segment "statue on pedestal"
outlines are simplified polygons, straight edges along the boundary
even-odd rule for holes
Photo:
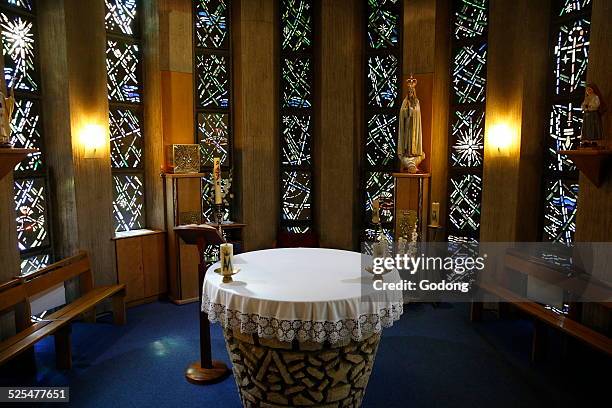
[[[15,103],[14,91],[12,87],[10,90],[10,94],[7,98],[2,90],[0,90],[0,147],[12,147],[12,144],[10,140],[11,132],[11,118],[14,111]]]
[[[425,154],[423,150],[421,118],[420,104],[416,94],[416,90],[417,80],[411,76],[408,80],[408,93],[401,106],[399,117],[397,153],[400,160],[400,171],[414,174],[419,172],[418,166],[425,158]]]
[[[595,84],[587,84],[585,91],[585,97],[581,106],[583,113],[583,120],[581,136],[581,147],[598,147],[598,143],[603,137],[603,131],[601,115],[605,112],[606,108],[600,92],[598,88]]]

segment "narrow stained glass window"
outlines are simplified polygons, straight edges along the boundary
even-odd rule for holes
[[[380,218],[383,230],[391,241],[393,237],[394,191],[394,180],[392,175],[396,161],[396,141],[398,129],[398,115],[401,104],[401,68],[402,59],[401,44],[403,7],[401,0],[365,0],[366,16],[364,72],[365,88],[365,139],[363,143],[363,168],[361,176],[361,209],[363,218],[360,237],[361,250],[370,251],[368,241],[374,241],[377,231],[371,222],[373,201],[378,199],[381,204]]]
[[[570,244],[574,238],[577,208],[578,186],[578,169],[566,155],[559,154],[558,150],[572,150],[579,146],[582,123],[582,114],[581,105],[584,95],[586,75],[588,62],[591,9],[591,0],[556,0],[552,2],[553,10],[550,27],[551,49],[549,94],[550,102],[547,132],[545,139],[546,151],[544,157],[543,206],[541,228],[542,240]]]
[[[314,0],[280,0],[280,70],[279,74],[280,99],[279,103],[280,115],[279,133],[280,159],[280,222],[283,229],[290,232],[299,233],[307,232],[312,228],[313,218],[313,136],[315,119],[313,110],[314,80],[314,56],[313,52],[314,30]]]
[[[15,104],[11,124],[11,143],[18,148],[31,148],[39,150],[29,155],[15,167],[13,188],[15,217],[17,229],[17,242],[21,257],[21,275],[30,274],[54,261],[49,216],[49,195],[48,180],[45,156],[43,126],[41,115],[42,96],[40,82],[40,74],[36,8],[33,0],[0,0],[0,35],[4,65],[4,77],[7,90],[14,92]]]
[[[142,82],[141,78],[142,66],[140,27],[140,16],[142,12],[142,5],[139,0],[105,0],[105,24],[107,35],[106,65],[107,69],[107,84],[109,104],[109,128],[111,152],[111,164],[113,176],[113,212],[116,232],[121,232],[145,228],[144,144],[144,138],[142,118]]]
[[[232,178],[232,149],[233,145],[232,96],[231,0],[194,0],[193,5],[193,26],[195,51],[194,60],[195,86],[195,116],[196,126],[195,143],[199,144],[201,157],[200,168],[205,175],[202,179],[202,219],[205,223],[214,221],[214,199],[212,185],[212,174],[214,158],[220,158],[223,179]],[[231,212],[231,191],[224,199],[225,220],[229,220]]]
[[[488,10],[488,0],[453,0],[454,10],[452,20],[451,93],[449,115],[449,152],[447,230],[448,242],[471,242],[479,240],[481,207],[482,169],[484,159],[486,78]]]

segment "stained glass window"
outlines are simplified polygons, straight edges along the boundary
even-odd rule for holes
[[[232,86],[231,21],[231,0],[194,0],[193,5],[193,18],[195,54],[194,61],[195,85],[196,93],[195,106],[196,133],[194,142],[200,145],[201,161],[201,171],[208,175],[202,179],[202,220],[206,222],[214,222],[214,201],[211,174],[215,156],[221,159],[222,179],[228,179],[231,173],[232,163],[233,130],[232,125]],[[225,196],[225,220],[229,219],[231,212],[231,193]]]
[[[401,70],[402,56],[401,45],[403,8],[401,0],[366,0],[365,60],[365,136],[363,146],[363,167],[361,177],[362,210],[363,218],[360,237],[362,251],[370,251],[368,241],[373,241],[378,231],[371,223],[373,201],[378,199],[381,205],[380,216],[383,230],[391,241],[393,237],[394,187],[393,173],[396,163],[396,141],[398,129],[398,115],[401,104]]]
[[[142,83],[141,79],[142,65],[141,56],[140,21],[141,5],[140,0],[105,0],[105,24],[107,36],[106,62],[107,72],[107,84],[109,103],[109,124],[111,164],[113,176],[113,211],[115,232],[129,231],[145,227],[144,157],[144,138],[142,118]]]
[[[453,9],[451,41],[452,45],[451,66],[451,91],[449,115],[449,156],[447,226],[447,235],[449,242],[471,242],[479,239],[481,207],[482,169],[484,157],[484,145],[486,82],[488,0],[453,0]]]
[[[281,227],[287,231],[299,233],[308,231],[312,227],[313,209],[313,143],[314,121],[313,111],[314,73],[313,39],[314,25],[314,0],[280,0],[280,27],[280,99],[279,103],[280,113],[279,135],[280,157],[280,213]]]
[[[41,105],[40,68],[38,61],[37,15],[33,0],[0,0],[0,35],[2,46],[4,65],[4,77],[7,91],[13,89],[15,97],[15,104],[11,124],[11,142],[17,148],[33,148],[39,151],[31,154],[15,167],[14,176],[14,205],[17,230],[17,242],[21,257],[21,274],[27,274],[47,265],[53,260],[53,255],[49,215],[49,190],[45,156],[43,126],[41,116]]]
[[[551,42],[550,81],[549,85],[550,103],[547,131],[545,142],[546,150],[544,158],[543,203],[543,219],[541,223],[542,240],[568,244],[573,241],[577,208],[578,186],[578,169],[566,155],[559,154],[558,150],[572,150],[579,146],[582,123],[582,112],[580,106],[583,99],[588,61],[591,8],[591,0],[555,0],[553,4],[553,11],[551,19]]]

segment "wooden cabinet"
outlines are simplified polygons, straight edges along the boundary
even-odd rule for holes
[[[404,213],[411,210],[416,212],[418,219],[417,231],[419,235],[419,239],[423,241],[427,240],[427,231],[429,207],[429,197],[430,177],[429,173],[414,174],[402,173],[393,173],[395,184],[395,212],[394,216],[395,224],[395,240],[401,236],[401,224],[404,217]]]
[[[139,230],[125,233],[120,233],[115,237],[118,283],[126,283],[126,301],[130,304],[137,304],[155,300],[167,292],[166,244],[166,235],[164,231]]]

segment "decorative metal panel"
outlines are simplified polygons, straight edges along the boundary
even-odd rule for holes
[[[368,165],[372,167],[389,166],[393,166],[396,158],[396,139],[398,132],[398,117],[394,114],[372,114],[367,121],[366,148],[366,161]]]
[[[196,46],[204,48],[228,48],[229,37],[228,26],[228,22],[229,8],[226,0],[196,0],[195,5],[195,13],[194,17],[195,23]]]
[[[486,32],[488,21],[488,0],[461,0],[455,2],[455,7],[454,38],[457,40],[462,40],[481,36]]]
[[[144,192],[143,177],[138,174],[113,174],[113,212],[115,220],[115,232],[128,231],[145,227],[144,210]]]
[[[199,107],[222,108],[227,108],[229,103],[229,93],[228,60],[224,55],[214,54],[202,54],[196,56],[197,86],[197,93],[198,97],[197,102]]]
[[[452,69],[452,87],[456,104],[479,103],[484,102],[486,94],[486,65],[487,43],[483,43],[479,45],[467,45],[460,48],[455,54]]]
[[[483,161],[484,139],[484,123],[485,115],[483,111],[471,109],[469,110],[457,110],[453,113],[451,127],[451,165],[458,167],[474,167],[482,165]]]
[[[373,49],[386,49],[398,47],[399,42],[399,35],[400,29],[399,25],[400,15],[397,6],[400,1],[390,1],[368,0],[367,5],[367,32],[368,46]]]
[[[283,171],[281,175],[281,218],[287,220],[310,220],[312,203],[311,197],[312,189],[312,173],[305,171]]]
[[[450,177],[449,216],[450,225],[453,229],[472,236],[478,232],[480,224],[481,206],[482,179],[480,175],[476,174],[458,174]]]
[[[139,76],[139,52],[140,46],[136,43],[130,43],[118,40],[107,39],[106,61],[108,81],[107,85],[109,100],[113,102],[124,102],[137,103],[141,102],[141,94]]]
[[[312,106],[312,58],[297,58],[283,58],[281,62],[281,87],[283,96],[282,107],[287,108],[307,108]]]
[[[222,113],[209,113],[201,112],[197,114],[198,130],[198,138],[200,146],[201,156],[201,167],[208,167],[213,166],[213,158],[220,157],[221,161],[221,165],[229,165],[229,131],[228,127],[229,123],[229,115]]]
[[[313,19],[312,0],[283,0],[281,3],[281,48],[285,51],[304,51],[312,46],[313,28]]]
[[[143,165],[142,161],[143,155],[143,138],[141,126],[141,120],[138,113],[130,109],[125,108],[111,107],[109,111],[111,154],[111,163],[113,168],[141,168]]]
[[[553,74],[555,79],[554,89],[556,95],[569,95],[584,87],[585,83],[588,60],[590,25],[590,21],[585,19],[581,19],[560,25],[555,37],[554,52],[555,65]]]
[[[312,150],[311,146],[312,142],[313,126],[311,115],[283,115],[281,119],[281,164],[286,165],[295,166],[308,165],[312,164]]]
[[[578,184],[576,181],[571,181],[558,179],[546,181],[545,190],[544,229],[544,234],[543,239],[546,241],[551,241],[569,244],[573,241],[575,230],[575,223],[577,208]]]
[[[400,73],[399,66],[399,60],[396,55],[390,54],[386,55],[373,55],[368,57],[367,62],[367,82],[366,86],[368,98],[368,106],[377,107],[392,107],[397,104],[397,101],[400,90],[399,85],[400,85],[399,78]]]
[[[15,173],[26,172],[36,172],[42,170],[43,163],[42,160],[42,139],[40,117],[40,104],[38,100],[23,98],[16,98],[15,108],[11,122],[11,140],[15,147],[24,148],[33,148],[38,149],[38,152],[29,154],[27,158],[20,162],[15,168]]]
[[[18,247],[22,251],[45,246],[49,244],[48,225],[48,221],[46,217],[46,188],[44,178],[27,179],[15,180],[14,185],[16,219],[18,243]]]
[[[138,34],[137,25],[137,4],[138,0],[105,0],[105,8],[106,12],[105,17],[105,27],[108,32],[117,32],[123,34],[132,36]]]
[[[10,14],[5,12],[0,12],[0,24],[4,62],[4,76],[7,83],[7,88],[32,92],[39,91],[38,74],[35,68],[35,42],[34,25],[33,20],[23,16]]]

